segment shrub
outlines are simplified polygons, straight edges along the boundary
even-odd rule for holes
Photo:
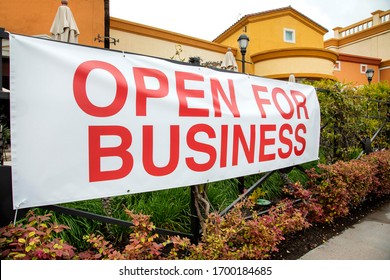
[[[47,214],[42,216],[36,216],[31,210],[27,216],[27,224],[20,223],[16,225],[11,224],[0,229],[0,254],[2,259],[22,259],[26,260],[31,259],[40,260],[53,259],[72,259],[75,255],[74,248],[62,239],[56,237],[56,235],[68,227],[49,222],[51,214]]]
[[[102,259],[123,260],[130,259],[145,260],[168,259],[219,260],[258,259],[268,259],[271,253],[278,250],[278,246],[287,234],[299,231],[308,227],[314,222],[331,222],[336,218],[348,214],[350,208],[356,206],[363,200],[371,195],[382,196],[390,194],[390,151],[380,151],[363,157],[359,160],[353,160],[349,162],[338,162],[328,166],[320,164],[317,170],[312,169],[308,173],[308,179],[306,188],[300,183],[293,184],[285,188],[284,192],[288,196],[269,209],[267,214],[261,215],[257,213],[255,204],[250,199],[246,199],[237,204],[230,212],[223,216],[215,212],[207,217],[205,230],[199,243],[191,244],[188,238],[159,236],[155,231],[155,226],[148,215],[140,214],[125,210],[126,215],[130,217],[134,225],[131,229],[128,242],[125,246],[115,248],[111,243],[99,235],[91,234],[83,237],[90,246],[88,250],[77,253],[73,247],[59,237],[61,232],[69,228],[50,221],[52,217],[48,214],[39,216],[30,211],[26,220],[16,226],[10,225],[0,229],[0,254],[2,259],[86,259],[93,260]]]
[[[390,172],[390,150],[386,151],[378,152],[365,156],[359,160],[354,160],[347,162],[340,161],[331,165],[319,165],[319,171],[309,170],[308,174],[310,178],[309,185],[313,194],[321,205],[324,213],[323,218],[325,222],[332,222],[334,218],[347,215],[350,208],[359,204],[370,195],[385,195],[390,193],[390,186],[389,182]]]
[[[321,109],[321,155],[322,163],[334,163],[340,160],[349,160],[356,157],[360,152],[363,139],[367,137],[371,138],[382,124],[385,119],[389,117],[387,101],[388,102],[390,95],[390,86],[387,82],[368,85],[361,87],[356,87],[351,84],[341,84],[340,82],[329,80],[319,80],[312,83],[316,88],[323,89],[316,91]],[[390,132],[390,126],[385,126],[381,133],[376,137],[375,142],[376,148],[390,148],[389,138]]]
[[[282,234],[282,230],[274,225],[275,221],[269,216],[264,216],[260,217],[253,211],[251,219],[246,219],[247,211],[254,205],[247,201],[237,204],[228,214],[222,217],[216,213],[211,214],[206,223],[206,230],[203,234],[201,242],[196,246],[191,247],[188,259],[204,259],[208,260],[225,259],[262,259],[266,257],[269,252],[277,250],[276,245],[283,239]]]
[[[277,245],[284,239],[282,235],[295,231],[300,230],[309,226],[299,209],[294,208],[292,200],[286,199],[270,209],[269,214],[260,216],[254,211],[250,211],[254,205],[248,199],[236,205],[232,211],[222,217],[215,212],[210,214],[206,222],[206,229],[199,244],[191,244],[188,239],[176,236],[163,239],[153,232],[154,226],[150,220],[149,216],[126,211],[133,221],[134,225],[129,242],[122,251],[115,250],[110,243],[100,236],[91,235],[84,237],[93,247],[89,250],[78,254],[79,259],[136,259],[140,260],[151,259],[193,259],[197,260],[238,259],[264,259],[269,258],[271,251],[277,251]],[[250,220],[246,217],[250,213]]]
[[[372,168],[371,173],[375,180],[373,183],[375,184],[373,191],[374,194],[380,197],[385,196],[390,194],[390,150],[385,150],[383,151],[379,151],[368,155],[361,158],[361,160],[371,166],[375,166],[375,168]]]
[[[317,222],[321,222],[324,215],[323,211],[322,206],[318,201],[313,195],[312,191],[303,187],[298,181],[297,183],[293,184],[290,188],[284,187],[284,193],[299,201],[297,206],[302,213],[303,217],[310,223]]]
[[[265,259],[269,258],[271,252],[277,251],[277,245],[284,239],[283,235],[293,231],[300,230],[309,226],[303,217],[299,209],[295,209],[291,200],[285,199],[270,209],[268,214],[259,216],[256,211],[252,211],[254,205],[250,200],[246,200],[237,204],[229,213],[222,217],[215,213],[211,214],[206,222],[206,230],[203,234],[201,241],[198,245],[191,245],[188,249],[186,259],[208,260],[227,259]],[[250,213],[250,219],[246,216]]]
[[[160,236],[152,231],[156,228],[150,220],[150,216],[141,214],[136,214],[126,209],[125,211],[128,216],[132,218],[132,223],[134,224],[132,234],[131,232],[129,242],[122,251],[115,250],[112,245],[101,236],[90,235],[83,237],[93,246],[90,250],[80,253],[79,256],[82,259],[107,259],[116,260],[120,259],[133,260],[144,260],[159,259],[163,249],[166,245],[166,243],[157,243],[156,239]]]

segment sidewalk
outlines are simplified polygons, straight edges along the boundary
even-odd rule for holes
[[[300,260],[390,260],[390,203],[387,203],[379,209],[365,217],[361,222],[346,230],[338,236],[334,237],[311,251],[300,258]]]

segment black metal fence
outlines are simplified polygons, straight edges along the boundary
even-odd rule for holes
[[[18,219],[16,217],[25,215],[27,208],[17,212],[12,209],[12,177],[11,166],[3,166],[3,159],[5,139],[0,131],[0,155],[1,159],[0,164],[0,208],[1,212],[0,217],[0,226],[7,225],[10,221]],[[371,138],[367,139],[365,138],[359,140],[365,144],[361,146],[362,150],[358,158],[364,153],[370,153],[373,149],[372,144],[380,133],[384,130],[389,121],[389,101],[378,100],[372,99],[372,100],[365,98],[365,104],[368,104],[366,114],[359,117],[381,120],[381,124]],[[158,233],[168,235],[177,235],[189,238],[192,242],[197,243],[201,234],[200,220],[196,210],[195,185],[191,187],[190,217],[191,223],[191,233],[186,233],[168,230],[160,228],[154,229]],[[109,217],[57,205],[40,207],[44,209],[68,215],[87,218],[105,223],[128,227],[134,225],[130,222]],[[239,202],[249,195],[256,189],[269,179],[272,174],[276,172],[281,175],[285,182],[288,183],[288,173],[292,168],[276,170],[262,174],[260,179],[247,189],[247,191],[241,195],[227,207],[219,213],[225,215]],[[0,28],[0,50],[2,39],[8,38],[8,34],[4,32],[4,29]],[[0,96],[6,101],[9,107],[9,93]],[[363,101],[364,97],[355,96],[356,102]],[[316,91],[326,94],[329,90],[320,89]],[[2,79],[1,65],[0,70],[0,85],[2,85]],[[323,124],[321,130],[329,127],[329,124]],[[241,180],[241,188],[243,179],[243,177]],[[1,62],[3,57],[0,57]]]
[[[12,191],[11,166],[0,166],[0,174],[1,212],[1,225],[4,225],[15,219],[16,212],[12,209]],[[117,219],[88,212],[56,205],[52,205],[41,207],[40,208],[53,211],[64,214],[74,216],[81,217],[105,223],[128,227],[134,225],[130,222]],[[191,212],[191,233],[186,233],[168,230],[160,228],[155,229],[156,233],[173,236],[177,235],[191,239],[194,243],[198,242],[201,235],[201,228],[199,218],[196,211],[194,195],[194,187],[191,187],[191,202],[190,206]],[[288,178],[288,173],[292,168],[276,170],[263,174],[260,179],[247,189],[247,191],[241,195],[227,207],[220,212],[220,215],[224,215],[230,211],[237,203],[241,201],[268,180],[272,174],[277,173]],[[386,114],[377,115],[376,118],[383,122],[365,145],[365,149],[362,150],[358,157],[359,159],[363,153],[370,153],[372,149],[371,143],[375,142],[376,137],[380,134],[389,122],[387,111]],[[389,103],[380,101],[381,106],[389,106]],[[19,212],[19,216],[24,215],[27,210],[23,210],[22,212]],[[374,104],[379,104],[379,102],[375,100],[371,101],[376,103]],[[365,118],[370,116],[362,116]]]

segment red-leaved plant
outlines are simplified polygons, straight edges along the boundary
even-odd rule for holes
[[[331,165],[319,165],[319,171],[311,170],[307,171],[310,179],[308,185],[315,198],[322,207],[323,211],[323,222],[331,222],[337,217],[344,216],[348,214],[351,208],[359,204],[369,196],[381,196],[390,194],[390,151],[387,150],[367,155],[358,160],[352,160],[348,162],[344,162],[340,161]]]
[[[270,257],[271,253],[278,250],[278,246],[286,234],[298,231],[308,227],[314,222],[331,222],[336,218],[348,214],[350,208],[355,206],[369,196],[384,196],[390,194],[390,151],[381,151],[365,156],[361,159],[348,162],[338,162],[332,165],[320,165],[318,171],[312,170],[308,171],[309,179],[307,186],[303,187],[300,183],[296,183],[289,187],[284,189],[289,198],[282,199],[278,204],[270,208],[267,214],[259,215],[254,209],[254,203],[249,200],[243,200],[224,216],[211,212],[206,221],[205,230],[198,244],[191,244],[190,240],[176,236],[172,237],[166,237],[160,236],[154,231],[155,227],[151,221],[149,216],[125,210],[132,220],[133,225],[128,244],[121,249],[116,248],[102,237],[91,234],[83,238],[92,245],[89,250],[77,253],[73,247],[57,236],[69,227],[50,222],[50,214],[39,216],[30,211],[25,222],[0,228],[0,258],[5,259],[109,259],[117,260],[122,259],[154,260],[159,259],[194,259],[198,260],[237,259],[266,259]]]
[[[115,250],[110,243],[105,240],[102,236],[89,235],[84,237],[86,241],[92,244],[92,248],[90,250],[80,253],[79,256],[82,259],[102,259],[121,260],[119,259],[128,260],[144,260],[159,259],[162,253],[162,249],[165,247],[166,243],[155,242],[160,236],[152,231],[156,228],[150,220],[150,216],[142,214],[138,214],[126,209],[125,212],[132,218],[133,230],[130,236],[129,242],[122,251]]]
[[[203,233],[201,241],[196,245],[190,245],[187,249],[186,259],[206,260],[229,259],[267,259],[273,251],[277,251],[277,245],[284,239],[283,235],[293,231],[300,230],[309,226],[298,209],[294,208],[291,200],[286,199],[270,209],[268,214],[264,215],[258,215],[256,211],[251,211],[254,205],[250,200],[245,200],[239,203],[229,212],[224,216],[214,213],[209,216],[206,222],[206,232]],[[174,244],[180,244],[183,251],[183,246],[180,239],[176,239]]]
[[[50,222],[50,218],[51,214],[41,215],[42,216],[36,215],[30,210],[27,215],[27,224],[20,223],[16,225],[11,224],[0,229],[0,253],[1,259],[21,259],[25,260],[32,259],[38,260],[71,259],[75,256],[74,247],[68,244],[56,235],[69,227]]]

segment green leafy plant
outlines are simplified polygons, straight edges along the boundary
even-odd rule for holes
[[[311,83],[318,89],[317,94],[320,105],[321,113],[321,161],[323,163],[330,164],[342,160],[346,161],[355,158],[361,150],[363,139],[372,137],[384,121],[388,112],[388,103],[390,99],[390,87],[388,83],[377,83],[358,88],[350,84],[343,84],[339,82],[330,80],[322,80]],[[388,142],[390,130],[390,126],[388,124],[377,137],[374,144],[374,148],[389,148],[390,143]]]
[[[249,197],[249,198],[253,203],[257,203],[255,202],[260,198],[265,198],[267,194],[267,191],[265,191],[260,187],[258,187],[258,189],[257,187]]]
[[[151,220],[157,227],[184,232],[188,232],[190,229],[189,207],[190,203],[190,192],[189,188],[177,188],[165,190],[145,193],[116,197],[112,199],[113,217],[129,221],[130,218],[124,209],[132,209],[136,213],[142,213],[146,215],[150,215]]]

